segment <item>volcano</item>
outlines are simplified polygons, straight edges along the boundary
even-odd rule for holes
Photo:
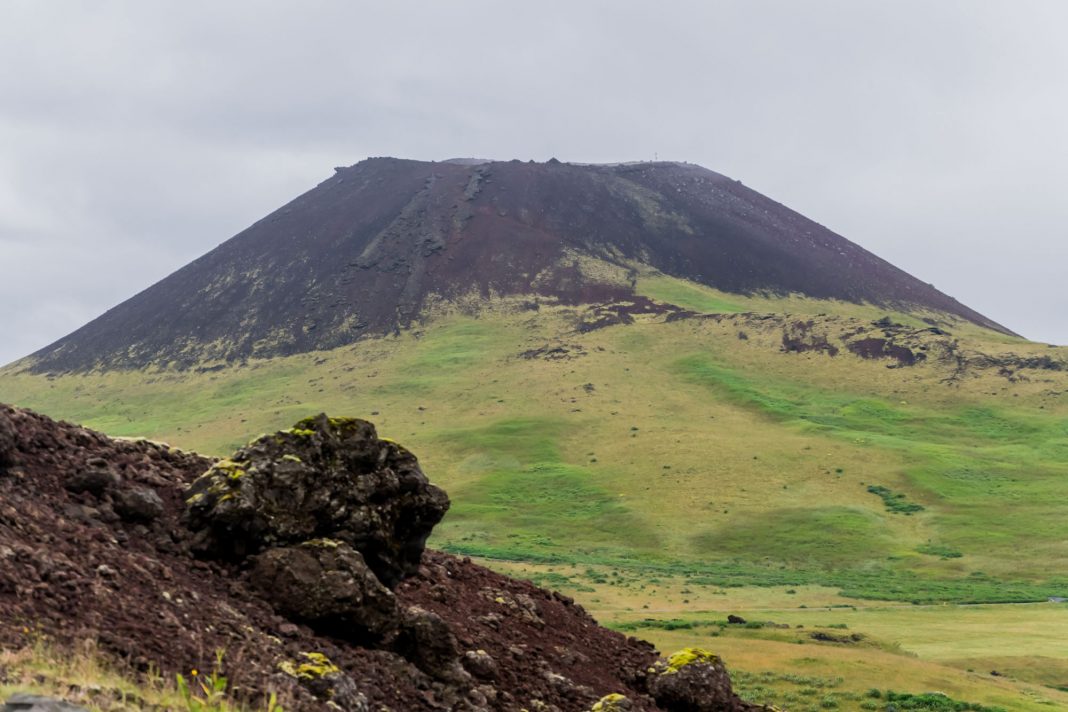
[[[151,365],[185,368],[211,361],[222,363],[329,349],[412,326],[436,305],[477,304],[494,297],[524,297],[531,310],[543,303],[594,304],[640,300],[634,290],[634,275],[649,270],[732,293],[750,295],[795,295],[945,313],[1003,333],[1008,330],[826,228],[727,177],[695,165],[669,162],[598,165],[462,159],[443,163],[373,157],[344,169],[195,261],[64,338],[34,354],[31,368],[38,373],[140,368]]]

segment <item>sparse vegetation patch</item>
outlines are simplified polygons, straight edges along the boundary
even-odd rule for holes
[[[896,493],[886,487],[879,485],[871,485],[867,487],[867,491],[878,496],[882,499],[887,511],[898,514],[912,515],[917,512],[924,511],[924,507],[916,503],[908,502],[905,495],[901,493]]]

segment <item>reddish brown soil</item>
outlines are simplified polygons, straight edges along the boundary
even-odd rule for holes
[[[236,360],[330,348],[405,327],[418,317],[429,295],[449,297],[469,292],[538,295],[571,304],[609,304],[633,299],[630,287],[593,282],[559,261],[567,250],[614,262],[641,261],[664,272],[737,293],[790,293],[890,305],[917,305],[955,314],[993,329],[1005,329],[831,231],[731,179],[694,165],[668,163],[596,166],[511,161],[471,165],[374,158],[345,169],[194,262],[35,355],[37,372],[139,367],[152,363],[192,368],[205,360]]]
[[[96,432],[0,405],[0,441],[7,422],[15,425],[14,457],[0,457],[0,469],[0,646],[16,648],[43,634],[65,646],[86,639],[97,640],[105,653],[142,671],[153,665],[167,674],[210,669],[215,649],[225,649],[225,671],[241,695],[257,702],[265,689],[281,687],[292,700],[288,709],[326,709],[279,671],[278,664],[310,651],[322,652],[351,676],[376,711],[381,704],[398,711],[446,709],[441,686],[393,653],[364,649],[284,621],[247,585],[245,572],[235,567],[196,560],[187,551],[187,535],[180,522],[185,486],[209,466],[210,460],[149,442],[114,441]],[[402,583],[397,592],[402,602],[435,611],[449,623],[464,650],[485,650],[500,668],[493,685],[499,694],[489,709],[516,710],[537,698],[562,710],[586,710],[605,693],[620,692],[635,700],[640,711],[657,709],[640,691],[637,677],[657,656],[649,645],[600,627],[578,606],[566,598],[442,553],[427,552],[418,575]],[[139,487],[153,490],[164,500],[164,513],[151,524],[130,524],[117,517],[113,504],[119,492]],[[105,463],[122,480],[101,497],[67,491],[72,477]]]
[[[538,588],[526,582],[500,576],[482,567],[439,552],[426,552],[424,572],[418,577],[403,583],[398,591],[401,598],[437,613],[463,634],[458,637],[464,649],[485,649],[502,667],[498,686],[518,702],[538,697],[566,709],[588,709],[596,700],[612,691],[623,692],[636,701],[642,696],[632,691],[635,677],[648,667],[657,655],[650,644],[603,629],[579,606],[566,596]],[[596,691],[595,696],[571,698],[558,692],[546,696],[545,673],[561,674],[575,684]],[[521,607],[524,595],[535,603],[538,613],[533,614]],[[650,701],[645,700],[637,709],[657,709]]]

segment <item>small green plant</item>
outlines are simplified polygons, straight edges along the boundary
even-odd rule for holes
[[[190,681],[181,674],[176,675],[176,682],[180,696],[185,705],[188,712],[223,712],[227,709],[226,700],[227,679],[222,673],[222,665],[224,650],[216,650],[216,656],[212,671],[207,675],[202,675],[197,669],[191,670]],[[268,708],[274,711],[278,710],[276,697],[272,694],[271,702],[274,706]]]
[[[890,711],[921,710],[929,712],[1006,712],[1005,708],[994,706],[987,706],[977,703],[971,703],[953,699],[940,692],[932,692],[919,694],[903,693],[887,690],[883,696],[887,703],[884,709]],[[867,692],[867,698],[880,699],[872,693],[879,693],[878,689]]]
[[[275,692],[271,692],[265,702],[264,708],[264,712],[284,712],[283,707],[278,702],[277,694]]]
[[[617,630],[628,631],[634,631],[642,629],[681,630],[685,630],[692,629],[702,624],[699,622],[680,619],[661,619],[647,618],[642,620],[625,622],[613,625]]]
[[[928,543],[917,547],[916,551],[919,553],[932,556],[937,556],[946,559],[960,558],[963,557],[963,553],[948,547],[936,544]]]

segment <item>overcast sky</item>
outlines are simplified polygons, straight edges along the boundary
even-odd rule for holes
[[[894,0],[684,2],[451,0],[447,2],[308,0],[289,2],[1,0],[0,16],[0,364],[44,346],[180,267],[331,174],[332,168],[380,154],[432,160],[460,156],[601,162],[653,159],[686,160],[726,174],[801,212],[1030,338],[1068,345],[1068,41],[1068,1]]]

